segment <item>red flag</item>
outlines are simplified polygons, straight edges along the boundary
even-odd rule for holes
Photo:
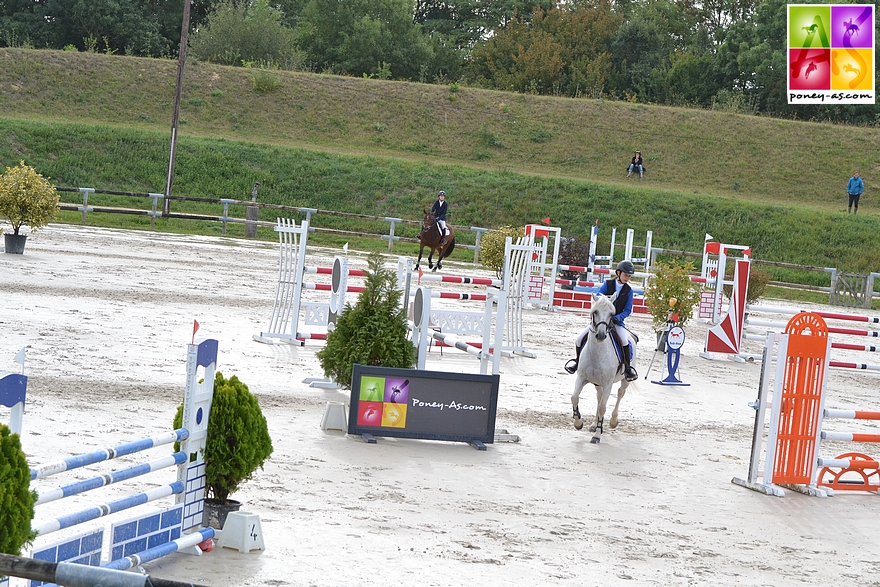
[[[420,285],[420,281],[424,273],[421,267],[419,267],[418,276],[417,285]]]
[[[192,343],[194,344],[194,339],[195,335],[198,330],[200,325],[199,324],[195,319],[193,325]]]
[[[542,219],[542,223],[543,223],[549,226],[550,222],[550,218],[548,217]]]
[[[751,257],[752,253],[751,249],[749,248],[747,248],[743,250],[743,255],[747,257]]]

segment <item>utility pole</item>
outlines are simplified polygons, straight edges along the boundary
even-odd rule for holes
[[[191,0],[184,0],[184,6],[179,53],[175,98],[174,102],[171,135],[168,168],[164,196],[163,214],[168,214],[170,210],[170,200],[176,151],[176,144],[184,70],[188,40],[188,34],[190,18],[190,8]]]

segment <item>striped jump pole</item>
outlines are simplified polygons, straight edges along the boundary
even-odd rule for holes
[[[312,274],[333,275],[333,267],[313,267],[307,266],[303,268],[303,274]],[[347,271],[349,276],[366,277],[369,273],[365,270],[349,268]]]
[[[213,529],[196,529],[201,525],[205,492],[205,465],[201,456],[205,443],[212,400],[218,345],[216,340],[204,340],[187,346],[186,379],[181,428],[149,437],[49,462],[30,468],[31,486],[39,495],[35,504],[38,517],[31,526],[38,535],[29,555],[33,558],[57,564],[71,563],[126,569],[173,552],[197,552],[196,545],[213,536]],[[39,482],[58,475],[82,473],[86,467],[174,444],[179,442],[180,450],[166,456],[52,487],[41,487]],[[40,518],[48,503],[65,504],[60,501],[118,483],[142,480],[145,487],[134,487],[134,493],[88,506],[68,506],[64,514]],[[174,496],[174,504],[149,512],[135,513],[134,508]],[[156,483],[156,474],[170,468],[176,469],[171,482]],[[109,531],[102,525],[79,526],[110,516]],[[116,513],[133,512],[134,517],[120,520]],[[61,536],[53,542],[46,541],[57,533]],[[77,529],[76,535],[61,531]],[[109,561],[103,558],[109,552]]]
[[[478,342],[479,346],[458,340],[450,334],[445,334],[440,332],[432,331],[428,333],[434,340],[438,341],[451,348],[456,348],[478,357],[482,357],[482,344]]]

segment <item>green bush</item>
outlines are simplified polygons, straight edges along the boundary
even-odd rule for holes
[[[14,234],[18,235],[22,226],[29,226],[33,232],[48,224],[56,216],[59,197],[53,185],[46,179],[32,168],[21,161],[19,166],[12,168],[7,166],[5,174],[0,175],[0,217],[6,218],[13,227]]]
[[[692,317],[694,308],[700,301],[700,287],[691,280],[690,275],[694,269],[693,262],[680,263],[672,261],[657,263],[654,268],[654,275],[651,279],[645,291],[645,299],[655,327],[662,327],[671,315],[678,314],[678,324],[683,327]]]
[[[251,479],[254,472],[259,469],[274,451],[266,420],[262,413],[257,397],[250,392],[247,386],[234,375],[226,380],[219,371],[215,375],[212,404],[209,419],[203,456],[205,467],[207,498],[224,504],[241,483]],[[182,404],[178,409],[174,421],[175,430],[182,425]]]
[[[487,232],[481,238],[479,259],[481,264],[494,270],[500,276],[503,270],[506,237],[511,236],[515,244],[516,240],[524,235],[524,227],[503,226]]]
[[[30,478],[30,470],[21,447],[19,434],[12,434],[8,426],[0,424],[0,530],[0,553],[19,555],[22,547],[32,541],[37,534],[31,530],[31,521],[34,515],[34,504],[37,497],[36,493],[29,490]]]
[[[368,259],[369,268],[364,290],[359,294],[357,304],[353,307],[348,303],[340,315],[333,330],[328,333],[325,347],[316,354],[325,375],[331,377],[344,388],[350,388],[353,364],[402,368],[412,368],[416,362],[415,346],[408,338],[408,328],[405,310],[401,306],[402,293],[397,289],[396,274],[382,267],[382,255],[373,252]]]
[[[760,268],[758,268],[753,262],[750,267],[749,278],[746,295],[746,304],[755,304],[764,294],[767,286],[772,277],[770,272]],[[732,281],[734,276],[735,266],[736,264],[734,259],[730,259],[725,268],[725,280]],[[723,285],[723,294],[729,301],[732,294],[732,285]]]

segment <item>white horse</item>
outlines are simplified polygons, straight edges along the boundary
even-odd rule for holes
[[[595,433],[591,440],[592,443],[599,443],[603,428],[603,423],[608,401],[615,382],[620,381],[617,398],[609,424],[612,429],[617,427],[619,405],[629,384],[623,375],[623,369],[610,337],[613,327],[612,318],[616,312],[614,305],[608,297],[600,295],[594,295],[592,300],[591,321],[586,341],[579,355],[574,391],[571,398],[573,409],[574,427],[579,430],[584,426],[579,409],[579,396],[585,384],[590,383],[595,385],[597,392],[597,408],[595,418],[589,430]],[[636,342],[629,336],[629,343],[632,348],[632,362],[635,362]]]

